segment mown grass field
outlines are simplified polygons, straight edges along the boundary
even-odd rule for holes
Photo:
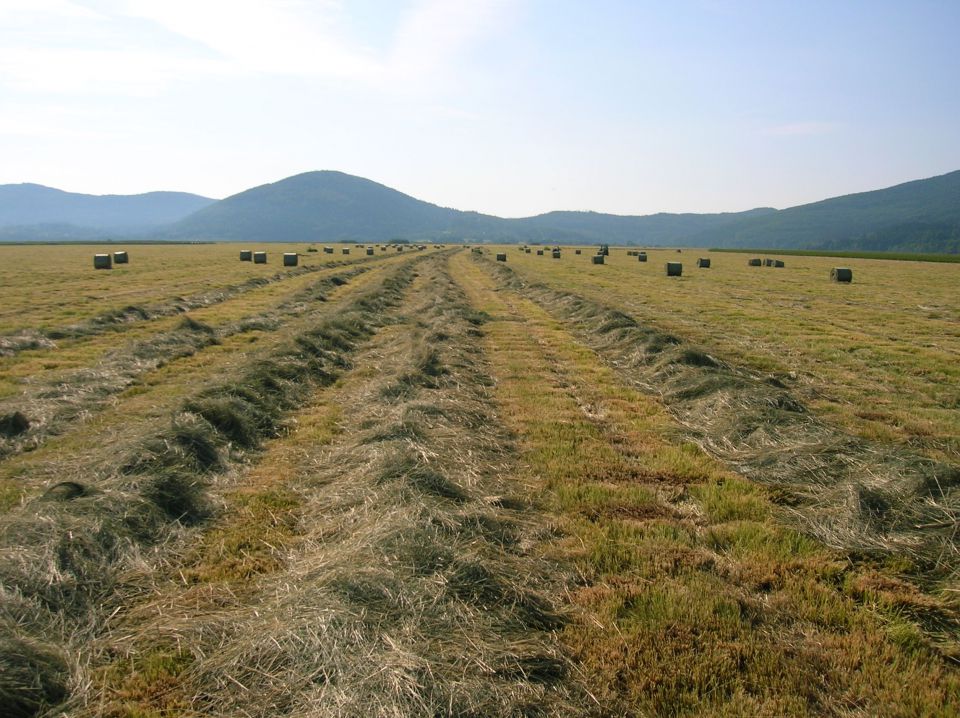
[[[831,258],[785,256],[785,268],[748,267],[740,254],[649,251],[646,265],[616,247],[602,267],[566,247],[559,259],[503,248],[318,253],[270,244],[268,266],[240,263],[236,245],[132,247],[130,266],[95,273],[89,247],[5,247],[0,373],[0,714],[12,716],[700,716],[948,716],[960,713],[960,643],[957,524],[960,513],[960,308],[955,290],[960,267],[849,258],[854,284],[830,283]],[[304,270],[279,267],[281,251],[300,251]],[[684,277],[663,276],[667,260],[684,262]],[[712,256],[712,269],[695,269],[696,256]]]

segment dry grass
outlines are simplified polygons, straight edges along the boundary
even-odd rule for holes
[[[79,482],[63,482],[0,518],[0,553],[3,557],[0,609],[4,643],[31,647],[30,661],[57,661],[44,691],[27,694],[14,673],[0,674],[0,692],[29,698],[34,713],[44,702],[54,703],[69,671],[74,693],[82,684],[77,656],[85,655],[79,648],[99,632],[108,613],[123,609],[122,597],[131,589],[120,582],[125,570],[157,561],[193,526],[201,524],[212,511],[209,484],[264,438],[278,431],[283,415],[305,400],[313,386],[328,384],[346,365],[346,357],[380,327],[380,313],[399,301],[412,273],[408,263],[352,299],[337,318],[320,321],[316,315],[306,315],[300,328],[258,361],[249,362],[239,374],[208,387],[174,408],[168,429],[153,427],[151,434],[130,437]],[[254,513],[270,510],[270,501],[284,503],[282,494],[252,503]],[[208,411],[215,404],[220,411]]]
[[[503,417],[519,436],[530,479],[538,481],[567,534],[555,543],[558,556],[575,558],[587,583],[572,599],[583,615],[563,632],[566,645],[587,673],[589,689],[600,699],[602,715],[950,715],[959,709],[960,674],[954,664],[957,612],[948,599],[925,594],[907,581],[890,578],[896,567],[852,560],[785,526],[768,491],[733,475],[682,438],[684,433],[658,400],[628,387],[594,352],[577,343],[566,327],[533,302],[496,284],[461,256],[456,270],[476,308],[492,316],[484,346],[490,358]],[[869,598],[856,588],[863,583],[888,587],[884,599]],[[610,316],[608,331],[626,320]]]
[[[72,712],[78,715],[290,715],[572,715],[580,712],[576,682],[551,633],[563,623],[546,596],[561,589],[566,575],[532,551],[545,528],[511,493],[518,487],[500,477],[510,470],[509,438],[495,427],[471,324],[458,292],[436,263],[422,268],[402,322],[383,330],[356,359],[356,367],[320,400],[327,406],[351,407],[337,421],[337,434],[312,445],[296,432],[272,444],[270,451],[295,457],[279,484],[300,498],[295,507],[274,507],[277,517],[294,517],[296,538],[267,571],[220,574],[214,568],[231,562],[219,555],[199,580],[218,584],[200,596],[198,586],[170,585],[114,625],[100,648],[114,659],[95,671],[93,689]],[[242,481],[248,488],[261,487],[275,463],[267,460]],[[238,546],[224,544],[215,531],[204,541],[237,558]],[[383,402],[384,387],[400,383],[406,389]],[[247,545],[264,537],[264,530],[249,526]],[[243,531],[244,521],[229,520],[227,525]]]
[[[546,283],[635,316],[645,325],[710,348],[712,353],[729,362],[773,374],[818,414],[864,438],[899,444],[938,460],[960,461],[960,307],[956,287],[960,282],[960,265],[866,259],[843,260],[854,269],[854,283],[848,286],[828,281],[835,258],[776,256],[786,262],[783,269],[747,267],[747,255],[697,251],[680,255],[691,264],[695,255],[712,258],[712,269],[702,272],[691,266],[680,279],[665,277],[663,265],[679,256],[669,250],[648,250],[649,262],[639,263],[622,249],[613,249],[604,266],[592,266],[588,257],[565,253],[562,261],[511,251],[509,266],[529,281]]]

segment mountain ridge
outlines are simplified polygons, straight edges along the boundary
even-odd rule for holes
[[[528,217],[508,218],[434,205],[368,179],[332,170],[322,170],[303,173],[248,189],[219,201],[187,193],[159,192],[136,195],[78,195],[34,184],[0,185],[0,241],[92,239],[125,230],[133,237],[166,240],[283,241],[386,241],[397,238],[413,241],[460,241],[642,244],[646,245],[880,250],[889,251],[960,252],[960,171],[865,192],[853,193],[781,210],[763,207],[731,213],[659,213],[647,215],[616,215],[587,211],[558,210]],[[63,197],[81,208],[60,207],[43,215],[43,202],[11,207],[10,198],[18,192],[36,195],[47,202]],[[45,221],[14,222],[24,218]],[[100,216],[93,210],[100,201]]]

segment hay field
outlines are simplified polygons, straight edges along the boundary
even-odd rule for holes
[[[615,247],[603,266],[565,247],[559,260],[506,248],[317,253],[271,244],[267,266],[238,261],[240,245],[130,246],[131,265],[94,272],[91,247],[2,247],[0,358],[0,714],[12,716],[737,716],[946,716],[960,713],[960,595],[957,521],[960,510],[959,266],[848,259],[853,285],[829,283],[830,258],[784,257],[785,268],[747,268],[745,255],[650,251],[647,265]],[[282,251],[303,252],[298,269],[279,266]],[[667,279],[662,265],[682,260],[685,276]],[[712,269],[695,269],[696,256],[712,256]]]

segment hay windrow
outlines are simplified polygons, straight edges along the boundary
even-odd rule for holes
[[[134,624],[119,622],[101,650],[107,655],[138,649],[123,637],[136,634],[146,641],[175,639],[192,660],[163,701],[197,714],[262,716],[583,715],[591,704],[553,634],[565,620],[550,600],[572,579],[566,568],[541,558],[536,547],[548,531],[526,502],[511,497],[518,489],[502,477],[511,473],[512,439],[498,427],[480,352],[466,317],[465,299],[438,262],[430,259],[415,284],[401,324],[383,330],[356,358],[356,367],[333,392],[350,410],[333,445],[306,452],[287,484],[302,496],[297,544],[285,554],[282,570],[265,573],[236,599],[208,603],[200,612],[188,589],[171,585],[170,594],[136,612],[145,618]],[[94,715],[113,695],[93,693],[75,697],[74,715]],[[410,394],[391,402],[380,401],[383,387],[395,384],[403,376]],[[425,338],[443,330],[427,361],[421,348]],[[148,701],[137,708],[145,711],[158,705]],[[408,381],[419,374],[431,381]]]
[[[255,331],[276,331],[290,321],[306,315],[333,290],[369,270],[365,267],[359,267],[321,278],[265,312],[213,327],[186,316],[171,330],[155,334],[147,339],[134,341],[110,351],[95,365],[52,375],[30,382],[21,394],[0,402],[0,413],[11,409],[11,417],[33,418],[17,432],[4,431],[3,417],[0,417],[0,458],[39,447],[48,438],[62,433],[79,420],[88,417],[106,405],[118,394],[138,384],[146,374],[180,359],[192,356],[237,335]],[[346,347],[331,340],[332,356]],[[296,339],[300,346],[315,339],[305,335]],[[337,337],[332,324],[327,332]]]
[[[786,490],[793,496],[790,513],[803,529],[830,546],[857,553],[898,553],[912,558],[921,572],[935,579],[956,578],[960,569],[957,527],[960,520],[959,468],[927,459],[890,446],[872,443],[845,433],[818,418],[770,377],[719,361],[681,339],[644,325],[642,320],[580,296],[522,279],[513,269],[485,262],[484,267],[505,285],[542,306],[546,311],[570,324],[579,337],[617,370],[624,380],[658,396],[684,427],[692,440],[751,479]],[[895,511],[877,511],[863,496],[884,496]]]
[[[301,333],[316,340],[331,336],[339,347],[337,362],[302,351],[295,340],[275,350],[270,361],[252,364],[246,372],[209,388],[184,403],[172,416],[169,426],[131,445],[112,447],[116,460],[104,462],[78,481],[61,481],[46,494],[0,516],[0,640],[10,645],[41,645],[41,636],[79,656],[86,643],[101,630],[107,613],[121,608],[122,572],[143,563],[151,552],[155,562],[193,525],[201,524],[214,508],[209,489],[210,478],[230,469],[264,437],[274,432],[283,413],[304,400],[311,387],[327,385],[341,370],[346,358],[390,319],[384,314],[399,303],[413,277],[409,262],[348,303],[338,319],[321,321]],[[33,710],[32,716],[61,695],[51,688],[35,697],[35,690],[18,679],[14,669],[0,679],[0,690]],[[70,679],[61,682],[75,692],[83,683],[72,662]],[[230,418],[230,412],[240,406],[254,418]]]

